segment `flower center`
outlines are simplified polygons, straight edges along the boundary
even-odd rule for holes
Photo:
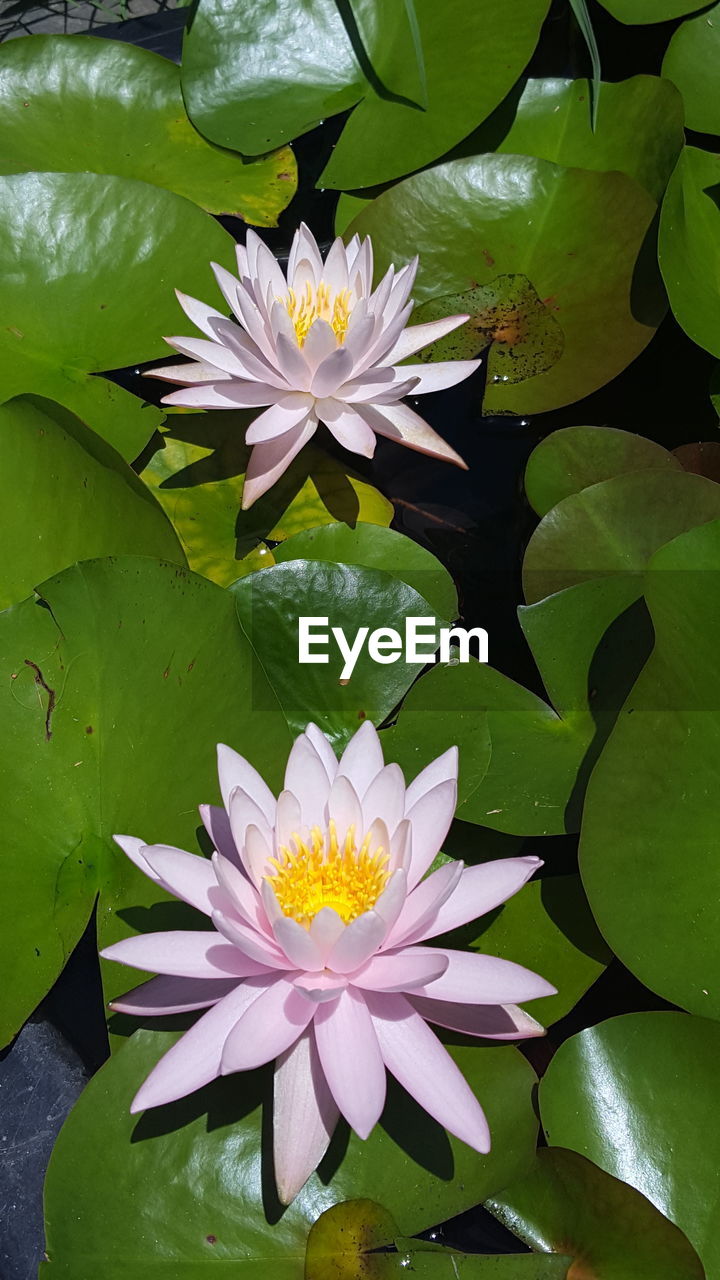
[[[293,289],[289,289],[288,298],[283,300],[294,326],[299,346],[303,346],[312,325],[316,319],[322,319],[329,323],[339,343],[342,344],[345,338],[351,311],[350,291],[346,289],[333,296],[329,286],[322,280],[316,290],[308,280],[303,292],[298,295]]]
[[[357,847],[353,825],[348,830],[344,842],[339,843],[334,822],[330,821],[327,835],[318,827],[313,828],[308,842],[294,832],[291,838],[292,848],[280,846],[277,857],[270,859],[276,870],[266,878],[272,886],[283,913],[308,928],[317,913],[326,907],[332,907],[346,924],[373,907],[386,885],[390,874],[388,867],[389,856],[380,846],[371,852],[369,834]]]

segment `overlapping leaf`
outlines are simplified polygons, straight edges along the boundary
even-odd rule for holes
[[[441,9],[433,0],[413,0],[425,72],[407,52],[413,47],[413,30],[405,0],[357,0],[337,4],[332,0],[312,0],[300,7],[292,0],[201,0],[186,40],[183,63],[183,89],[190,116],[200,131],[214,141],[252,156],[298,136],[327,117],[355,107],[320,181],[324,187],[358,188],[390,180],[429,163],[465,137],[500,102],[524,68],[534,48],[548,5],[546,0],[516,0],[511,14],[500,0],[446,0]]]
[[[679,323],[692,339],[716,356],[720,356],[720,295],[716,284],[720,274],[720,156],[694,147],[686,147],[671,178],[662,209],[659,240],[659,260],[671,307]]]
[[[524,484],[527,497],[537,514],[543,517],[564,499],[602,481],[630,472],[658,469],[681,470],[681,464],[678,458],[650,439],[608,427],[578,426],[560,429],[545,437],[531,454],[525,471]]]
[[[687,126],[695,131],[707,133],[720,133],[720,75],[718,68],[720,57],[720,4],[716,4],[683,23],[672,37],[663,62],[663,73],[678,86],[682,94]]]
[[[703,1262],[708,1280],[716,1280],[720,1266],[719,1208],[715,1192],[717,1164],[720,1157],[720,1131],[714,1122],[720,1030],[716,1022],[675,1012],[644,1012],[617,1017],[581,1032],[559,1048],[540,1086],[541,1119],[550,1144],[578,1151],[610,1174],[636,1188],[688,1237]],[[664,1275],[659,1258],[657,1276]],[[606,1230],[616,1224],[606,1219]]]
[[[145,445],[162,415],[113,383],[91,375],[162,356],[168,351],[161,335],[176,333],[185,322],[173,292],[174,288],[221,303],[208,264],[213,258],[230,268],[234,263],[233,240],[214,219],[185,199],[156,186],[112,175],[31,173],[0,177],[0,314],[0,402],[29,392],[54,398],[88,423],[130,461]]]
[[[695,12],[701,7],[696,0],[601,0],[602,5],[613,17],[626,24],[649,24],[667,21]]]
[[[3,138],[0,173],[7,174],[31,170],[115,174],[152,183],[184,196],[213,213],[235,214],[256,225],[273,226],[295,192],[297,181],[295,159],[290,147],[250,162],[208,143],[193,127],[185,114],[178,67],[166,59],[131,44],[89,37],[35,35],[6,42],[0,49],[0,129]]]
[[[654,266],[642,251],[656,203],[634,180],[621,173],[567,169],[543,160],[518,156],[490,155],[449,162],[407,179],[383,193],[359,213],[344,234],[372,234],[379,271],[421,255],[415,295],[419,303],[431,301],[444,315],[457,311],[460,298],[466,298],[471,321],[457,333],[465,355],[468,329],[477,329],[477,349],[487,345],[487,301],[472,292],[492,287],[491,307],[498,315],[489,356],[485,412],[542,412],[582,397],[618,374],[645,347],[663,313]],[[533,340],[524,343],[537,300],[561,329],[564,342],[559,358],[556,347],[546,354],[547,331],[535,324]],[[528,281],[527,306],[517,307],[507,289],[514,289],[519,275]],[[510,379],[503,368],[518,347],[521,355],[520,378]],[[495,348],[504,350],[496,364]]]

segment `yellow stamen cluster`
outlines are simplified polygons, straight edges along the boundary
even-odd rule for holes
[[[277,858],[270,859],[276,871],[266,878],[272,886],[283,913],[308,928],[317,913],[325,907],[331,907],[346,924],[373,907],[386,885],[390,874],[388,867],[389,856],[381,846],[370,852],[371,837],[367,835],[358,849],[353,826],[349,828],[344,842],[339,843],[334,822],[330,821],[327,836],[319,827],[314,827],[307,842],[294,833],[291,839],[292,849],[281,845]]]
[[[329,323],[340,344],[344,342],[351,311],[350,292],[347,288],[333,296],[329,286],[321,280],[316,291],[308,280],[303,292],[296,294],[295,290],[289,289],[288,298],[283,300],[294,326],[299,346],[303,346],[312,325],[316,319],[322,319]]]

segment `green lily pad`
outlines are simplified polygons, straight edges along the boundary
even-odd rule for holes
[[[0,1043],[11,1037],[53,983],[84,928],[99,893],[98,930],[103,945],[136,929],[153,929],[162,892],[113,845],[112,836],[118,832],[197,849],[198,803],[217,798],[215,743],[224,740],[250,758],[274,786],[280,782],[291,739],[277,705],[257,708],[265,680],[253,666],[249,644],[238,625],[232,596],[181,567],[142,557],[95,560],[72,568],[38,588],[38,595],[0,614],[0,694],[4,732],[0,792],[4,818],[0,948],[6,982]],[[127,988],[127,970],[106,966],[108,996]]]
[[[5,265],[0,290],[0,403],[25,392],[39,394],[58,401],[88,423],[128,460],[135,458],[146,444],[163,414],[94,374],[163,356],[168,351],[161,335],[182,332],[186,322],[173,293],[174,288],[222,304],[208,264],[212,257],[229,268],[234,262],[233,240],[217,221],[185,199],[159,187],[112,175],[31,173],[0,177],[0,259]]]
[[[677,85],[682,94],[687,126],[696,132],[720,134],[720,76],[717,71],[720,58],[720,4],[716,4],[683,23],[673,35],[664,58],[663,74]]]
[[[312,446],[305,449],[271,490],[248,511],[240,511],[244,478],[250,450],[244,443],[244,433],[253,414],[230,411],[218,411],[201,414],[172,415],[159,447],[141,475],[166,511],[181,539],[192,569],[227,587],[242,573],[275,563],[271,550],[257,543],[282,541],[306,529],[340,520],[352,526],[359,521],[389,525],[394,508],[380,493],[331,456]]]
[[[617,475],[571,494],[549,511],[533,534],[526,550],[523,568],[523,583],[528,602],[538,601],[569,586],[605,575],[642,572],[657,549],[688,529],[720,518],[720,487],[709,479],[665,466],[660,469],[649,469]]]
[[[716,779],[720,763],[719,688],[716,651],[720,640],[717,599],[720,576],[720,521],[690,531],[661,549],[650,562],[645,591],[656,637],[654,652],[630,695],[592,777],[587,796],[581,844],[581,871],[593,912],[608,942],[628,967],[650,988],[693,1012],[720,1018],[720,948],[716,908],[720,879],[714,852],[717,844]]]
[[[679,1280],[705,1280],[705,1273],[697,1254],[681,1231],[658,1212],[648,1200],[632,1187],[608,1174],[576,1152],[554,1147],[538,1150],[535,1168],[520,1182],[485,1203],[487,1208],[505,1225],[535,1250],[574,1254],[575,1262],[568,1274],[592,1280]]]
[[[133,1118],[128,1109],[134,1091],[176,1035],[140,1030],[91,1081],[65,1125],[53,1153],[46,1186],[47,1261],[40,1270],[44,1280],[76,1280],[81,1273],[102,1275],[107,1280],[171,1269],[174,1280],[199,1280],[223,1263],[245,1280],[267,1280],[268,1273],[286,1280],[303,1280],[308,1231],[323,1211],[345,1199],[372,1199],[391,1215],[404,1235],[411,1235],[459,1213],[521,1176],[533,1158],[537,1125],[532,1106],[533,1071],[515,1048],[461,1047],[450,1050],[487,1111],[494,1139],[492,1154],[482,1157],[448,1134],[391,1081],[384,1117],[364,1143],[341,1127],[323,1163],[289,1208],[282,1211],[275,1197],[270,1167],[262,1167],[263,1109],[270,1111],[271,1075],[267,1070],[224,1078],[187,1099]],[[92,1228],[102,1219],[103,1231]]]
[[[535,448],[528,461],[524,480],[526,496],[539,516],[543,516],[564,499],[592,485],[625,473],[651,469],[681,469],[681,463],[675,455],[647,438],[609,427],[577,426],[560,429],[550,434]]]
[[[720,1132],[714,1120],[717,1091],[717,1062],[720,1051],[720,1026],[715,1022],[674,1012],[642,1012],[617,1017],[581,1032],[560,1046],[539,1088],[542,1119],[549,1143],[579,1152],[610,1174],[637,1189],[666,1217],[683,1231],[702,1259],[709,1280],[720,1274],[720,1208],[714,1191],[720,1151]],[[605,1230],[610,1238],[615,1223],[605,1218]]]
[[[381,569],[411,586],[429,603],[437,616],[454,620],[458,614],[457,592],[448,571],[430,552],[399,532],[378,525],[359,523],[353,528],[345,524],[333,523],[296,534],[275,550],[275,558],[278,563],[295,559],[328,561]]]
[[[570,1259],[538,1259],[527,1255],[491,1256],[468,1254],[423,1240],[398,1237],[391,1217],[383,1207],[370,1200],[350,1200],[339,1203],[324,1211],[310,1229],[308,1237],[304,1280],[353,1280],[360,1275],[365,1280],[390,1280],[394,1277],[402,1277],[409,1271],[421,1280],[564,1280]],[[395,1249],[386,1248],[394,1242]]]
[[[413,0],[423,54],[424,74],[408,52],[413,39],[407,8],[401,0],[389,0],[380,7],[371,0],[356,0],[353,6],[318,0],[300,8],[290,0],[267,0],[260,6],[250,0],[201,0],[186,38],[182,72],[183,90],[190,117],[201,132],[215,142],[253,156],[294,138],[333,115],[355,106],[320,180],[322,187],[353,188],[389,181],[431,162],[468,134],[501,101],[531,57],[548,7],[547,0],[516,0],[511,15],[500,0],[479,0],[469,8],[465,0],[447,0],[441,9],[431,0]]]
[[[3,139],[0,174],[19,173],[27,170],[115,174],[152,183],[192,200],[210,212],[236,215],[255,225],[273,226],[295,192],[297,181],[296,161],[290,147],[251,162],[205,141],[188,120],[182,98],[179,66],[156,54],[130,44],[85,36],[36,35],[6,42],[0,50],[0,129]]]
[[[642,583],[627,576],[582,584],[520,611],[520,621],[553,705],[488,666],[475,661],[433,667],[417,682],[404,701],[395,725],[384,734],[387,757],[398,761],[410,777],[451,744],[460,746],[460,762],[458,818],[503,832],[522,835],[545,835],[577,830],[584,788],[594,746],[608,730],[618,705],[617,682],[623,687],[628,663],[634,676],[635,655],[629,656],[639,628],[632,613],[627,615],[627,625],[615,626],[641,593]],[[640,626],[640,653],[644,659],[644,629]]]
[[[419,252],[420,264],[415,290],[418,304],[489,286],[495,290],[493,305],[505,308],[512,300],[503,277],[524,277],[562,331],[565,349],[552,365],[519,383],[503,381],[511,348],[505,316],[489,353],[485,412],[539,413],[576,400],[605,384],[630,363],[648,342],[664,311],[654,264],[642,251],[655,210],[655,201],[632,179],[618,172],[603,173],[562,167],[545,160],[521,156],[487,155],[449,162],[409,178],[384,192],[362,210],[344,233],[372,234],[378,272],[407,261]],[[537,328],[540,363],[546,360],[547,326]],[[527,363],[531,350],[526,342],[522,358]]]
[[[0,609],[25,599],[37,584],[75,562],[105,555],[146,554],[185,565],[185,556],[173,529],[156,500],[121,457],[68,411],[50,401],[34,397],[21,397],[0,406],[0,501],[5,517],[5,533],[0,550]],[[32,510],[28,509],[28,494],[32,494]]]
[[[696,0],[600,0],[604,8],[619,21],[628,25],[639,24],[650,24],[667,21],[696,11],[701,7]]]
[[[534,156],[566,166],[603,171],[619,170],[636,179],[659,203],[684,142],[683,100],[670,79],[640,74],[618,83],[602,83],[599,88],[597,120],[593,129],[590,108],[591,90],[587,79],[532,78],[517,86],[511,95],[468,141],[476,152],[487,150],[500,153]]]
[[[389,572],[355,565],[313,560],[294,559],[240,579],[232,588],[242,626],[251,643],[294,732],[300,732],[312,718],[341,747],[366,717],[380,725],[400,702],[424,665],[424,659],[415,663],[406,660],[404,649],[391,661],[381,665],[370,656],[367,631],[394,628],[404,644],[407,618],[420,617],[428,620],[428,629],[437,632],[448,620],[436,617],[430,604],[414,588]],[[306,616],[318,623],[313,632],[315,638],[322,633],[330,638],[322,645],[315,644],[314,656],[326,656],[326,663],[299,664],[299,619]],[[344,677],[345,661],[330,630],[342,627],[348,645],[353,645],[362,627],[367,629],[357,662],[350,674]]]
[[[659,260],[671,307],[679,323],[692,339],[716,356],[720,356],[720,293],[716,282],[720,279],[720,156],[692,147],[686,147],[671,178],[661,212],[659,240]]]

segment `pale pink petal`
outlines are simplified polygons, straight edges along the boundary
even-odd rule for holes
[[[314,724],[310,723],[306,728],[305,733],[315,748],[325,767],[329,779],[331,783],[337,772],[338,762],[331,745],[324,733]]]
[[[299,802],[302,823],[309,828],[318,825],[324,827],[326,819],[326,808],[330,787],[326,766],[309,736],[305,732],[296,739],[289,755],[284,780],[284,788],[295,796]]]
[[[371,291],[373,272],[373,253],[370,238],[366,237],[362,243],[352,265],[349,273],[352,285],[361,297],[368,295]]]
[[[352,972],[365,963],[381,944],[385,937],[387,929],[384,919],[376,911],[372,910],[362,914],[348,924],[329,953],[326,962],[326,967],[333,972],[346,974]]]
[[[431,362],[420,364],[402,365],[397,371],[407,378],[418,380],[412,394],[426,394],[452,387],[469,377],[481,365],[481,360],[477,360],[459,361]]]
[[[412,857],[412,831],[411,824],[407,819],[403,819],[398,825],[392,835],[390,847],[391,851],[390,867],[394,870],[399,867],[410,868]]]
[[[270,860],[273,855],[271,834],[267,828],[262,829],[251,823],[246,830],[244,844],[241,851],[242,864],[251,882],[257,890],[261,887],[264,877],[270,874],[273,870]]]
[[[213,911],[208,897],[208,891],[217,883],[211,862],[205,858],[170,846],[160,845],[149,845],[144,850],[145,859],[158,876],[158,881],[165,890],[208,915]]]
[[[144,855],[144,851],[147,846],[145,841],[135,837],[123,835],[114,835],[113,840],[133,863],[149,878],[156,883],[159,883],[159,877],[146,861]]]
[[[379,406],[365,406],[364,413],[370,425],[375,432],[422,453],[455,463],[463,469],[467,469],[467,465],[459,455],[416,413],[408,405],[400,404]]]
[[[215,366],[219,369],[231,375],[242,379],[245,375],[244,366],[237,356],[224,345],[204,339],[187,338],[178,336],[163,339],[171,346],[183,354]]]
[[[290,963],[289,967],[315,972],[321,969],[323,962],[320,950],[308,931],[293,918],[283,915],[271,924],[275,938]]]
[[[555,994],[557,988],[535,973],[516,963],[486,954],[440,949],[439,953],[447,958],[449,964],[442,976],[425,986],[417,988],[416,994],[437,1000],[468,1004],[500,1004],[517,1003]],[[436,949],[426,948],[430,952]]]
[[[246,791],[242,786],[237,785],[230,794],[228,808],[231,829],[233,838],[242,858],[248,826],[255,825],[264,835],[269,833],[269,827],[264,810],[251,794]]]
[[[306,443],[311,439],[317,428],[317,416],[310,414],[304,424],[275,441],[255,446],[252,451],[245,478],[242,496],[242,509],[247,510],[280,478]]]
[[[273,343],[262,335],[262,322],[253,303],[249,301],[245,290],[241,288],[242,302],[258,335],[263,338],[263,346],[259,346],[255,337],[230,320],[214,322],[218,337],[237,357],[242,364],[245,378],[252,378],[260,382],[275,386],[285,393],[293,389],[278,370],[274,354]]]
[[[333,946],[345,929],[345,924],[334,908],[324,907],[316,914],[311,923],[309,932],[319,950],[321,957],[321,963],[324,965]]]
[[[232,946],[238,959],[236,963],[240,965],[255,965],[254,973],[269,969],[286,972],[291,966],[283,952],[267,935],[237,919],[232,919],[222,911],[214,910],[212,917],[212,922],[217,930]]]
[[[248,265],[247,252],[244,246],[240,244],[235,244],[235,251],[239,274],[241,278],[248,274]]]
[[[326,320],[316,319],[309,329],[303,348],[303,355],[310,369],[314,372],[322,362],[336,350],[338,345],[337,338],[331,326]]]
[[[361,414],[336,399],[329,398],[318,400],[316,406],[317,415],[341,446],[353,452],[369,458],[373,457],[376,446],[376,436]]]
[[[420,947],[408,947],[395,952],[387,952],[374,956],[350,976],[351,985],[364,989],[391,992],[402,992],[425,986],[440,977],[447,967],[447,957],[433,950]]]
[[[276,354],[277,366],[292,388],[299,391],[309,391],[312,377],[309,367],[297,343],[293,343],[282,334],[278,334],[276,345]]]
[[[396,364],[442,338],[463,324],[469,319],[469,315],[457,315],[409,327],[401,334],[392,350],[388,353],[387,358],[388,363]]]
[[[287,278],[290,286],[296,288],[294,277],[298,264],[303,260],[307,260],[312,266],[314,273],[315,283],[319,283],[322,275],[323,264],[316,240],[305,223],[301,224],[294,236],[289,256]]]
[[[227,318],[216,309],[176,289],[175,294],[182,309],[194,325],[209,338],[213,339],[215,335],[214,327],[210,321]]]
[[[159,379],[168,382],[191,386],[200,383],[219,383],[225,381],[232,381],[232,375],[224,373],[215,366],[205,362],[189,360],[181,364],[175,365],[166,365],[143,371],[142,376]]]
[[[340,386],[335,393],[336,399],[358,407],[358,412],[362,414],[362,406],[367,403],[394,403],[406,396],[417,392],[418,378],[409,378],[403,379],[400,375],[402,371],[392,370],[398,376],[388,379],[374,378],[375,370],[368,372],[363,378],[349,381]]]
[[[332,974],[324,970],[320,971],[301,973],[293,977],[293,985],[309,999],[316,1003],[324,1003],[336,999],[341,992],[348,986],[348,980],[344,975]]]
[[[294,835],[298,834],[302,826],[302,815],[299,801],[292,792],[284,790],[278,798],[275,824],[276,840],[277,846],[287,848],[291,845]]]
[[[387,353],[392,347],[405,326],[412,311],[412,304],[410,303],[400,311],[398,315],[388,323],[384,315],[379,316],[381,324],[380,331],[376,333],[372,343],[366,353],[364,360],[356,362],[356,372],[360,373],[364,368],[368,369],[374,364],[383,364],[388,362]]]
[[[375,818],[382,818],[390,832],[394,832],[404,815],[405,793],[405,782],[402,770],[398,764],[392,763],[385,766],[375,777],[369,786],[362,799],[364,825],[367,830]],[[390,852],[387,845],[386,852]]]
[[[131,1105],[131,1113],[173,1101],[190,1093],[215,1079],[220,1073],[222,1049],[229,1032],[244,1012],[259,996],[263,989],[263,980],[254,979],[237,987],[200,1018],[160,1060],[140,1088]]]
[[[386,1085],[385,1071],[374,1027],[362,993],[349,988],[333,1003],[319,1006],[312,1024],[321,1065],[330,1090],[341,1112],[361,1138],[366,1138],[379,1119],[385,1103]]]
[[[424,879],[408,895],[395,925],[391,931],[387,941],[387,946],[396,946],[405,941],[417,942],[423,930],[435,920],[443,903],[453,894],[460,880],[464,864],[460,861],[453,861],[443,865]]]
[[[400,914],[407,897],[407,879],[405,870],[401,867],[393,871],[383,892],[377,900],[372,910],[384,920],[385,932],[384,942],[392,931]]]
[[[200,978],[222,978],[230,976],[242,977],[256,975],[268,968],[267,961],[259,963],[243,954],[212,931],[195,931],[185,930],[143,934],[127,938],[110,945],[101,951],[103,958],[148,971],[181,977]]]
[[[405,812],[407,813],[420,798],[440,783],[449,780],[457,781],[459,760],[457,747],[454,746],[438,757],[422,770],[408,786],[405,799]]]
[[[353,736],[342,754],[338,767],[338,776],[345,776],[349,779],[361,800],[371,782],[384,765],[383,753],[378,734],[371,721],[365,720]]]
[[[341,238],[337,237],[333,243],[323,265],[322,277],[329,287],[332,293],[338,293],[347,289],[349,284],[348,273],[348,260],[345,246]]]
[[[269,932],[269,923],[260,902],[256,888],[236,865],[225,858],[215,854],[212,859],[213,870],[219,885],[225,892],[234,908],[245,923],[264,932]]]
[[[490,1149],[490,1133],[484,1113],[463,1075],[443,1046],[405,996],[374,993],[367,993],[366,998],[371,1014],[383,1059],[388,1070],[428,1113],[453,1134],[481,1153],[486,1154]]]
[[[412,935],[413,943],[445,933],[481,916],[494,909],[518,891],[543,864],[540,859],[533,857],[521,857],[509,859],[501,859],[465,868],[454,892],[428,920],[419,925]]]
[[[513,1040],[546,1035],[541,1024],[517,1005],[465,1005],[421,997],[413,991],[409,997],[410,1003],[424,1019],[446,1028],[465,1034],[490,1039]]]
[[[211,267],[218,286],[228,305],[234,314],[238,315],[238,302],[237,304],[239,280],[226,269],[219,264],[211,262]]]
[[[275,1176],[280,1203],[290,1204],[325,1154],[339,1117],[339,1112],[325,1080],[312,1033],[308,1028],[293,1046],[279,1057],[275,1065],[273,1095],[273,1149]]]
[[[335,823],[338,838],[340,842],[344,841],[347,833],[353,828],[356,840],[362,840],[362,812],[360,802],[354,787],[347,777],[338,773],[330,788],[327,804],[328,818]]]
[[[255,419],[246,431],[245,442],[250,446],[274,440],[286,434],[305,420],[313,405],[312,397],[306,393],[294,392],[283,397]]]
[[[279,372],[281,367],[271,329],[259,309],[250,285],[247,280],[239,284],[237,296],[237,309],[247,337],[257,350],[258,355],[271,367]],[[223,338],[230,341],[233,337],[230,327],[226,330],[222,330]],[[219,335],[221,333],[220,322],[217,322]],[[234,334],[237,340],[245,335]],[[291,382],[289,388],[294,389]]]
[[[457,802],[457,784],[453,778],[439,783],[423,795],[405,814],[412,827],[412,859],[408,877],[408,884],[410,891],[420,881],[441,849],[455,813]]]
[[[281,297],[287,295],[287,282],[271,250],[261,241],[257,248],[256,263],[256,271],[258,290],[264,298],[268,293],[275,297]]]
[[[323,360],[313,374],[310,386],[313,395],[320,399],[333,396],[339,387],[350,377],[353,367],[353,359],[352,352],[341,345]]]
[[[220,743],[217,748],[218,771],[220,790],[225,808],[229,810],[230,795],[238,786],[251,798],[259,808],[267,823],[272,826],[274,821],[275,807],[275,798],[264,780],[258,772],[245,758],[232,748]]]
[[[278,977],[247,1009],[228,1035],[222,1054],[221,1074],[254,1069],[275,1058],[294,1044],[312,1019],[317,1006],[294,988],[291,981]]]
[[[206,830],[212,841],[215,848],[223,858],[239,866],[239,855],[233,838],[228,815],[224,807],[208,805],[200,805],[199,810],[201,818]]]
[[[117,1012],[143,1017],[172,1015],[208,1007],[215,1004],[238,985],[238,978],[216,979],[201,979],[181,977],[170,975],[161,975],[148,981],[110,1002],[110,1008]]]
[[[166,405],[200,409],[233,409],[258,407],[258,401],[256,396],[249,397],[234,388],[248,387],[247,383],[240,383],[229,378],[225,381],[205,382],[195,386],[188,386],[178,391],[172,392],[162,397],[161,403]],[[263,385],[260,389],[261,404],[268,404],[273,396],[282,393],[274,392]]]

